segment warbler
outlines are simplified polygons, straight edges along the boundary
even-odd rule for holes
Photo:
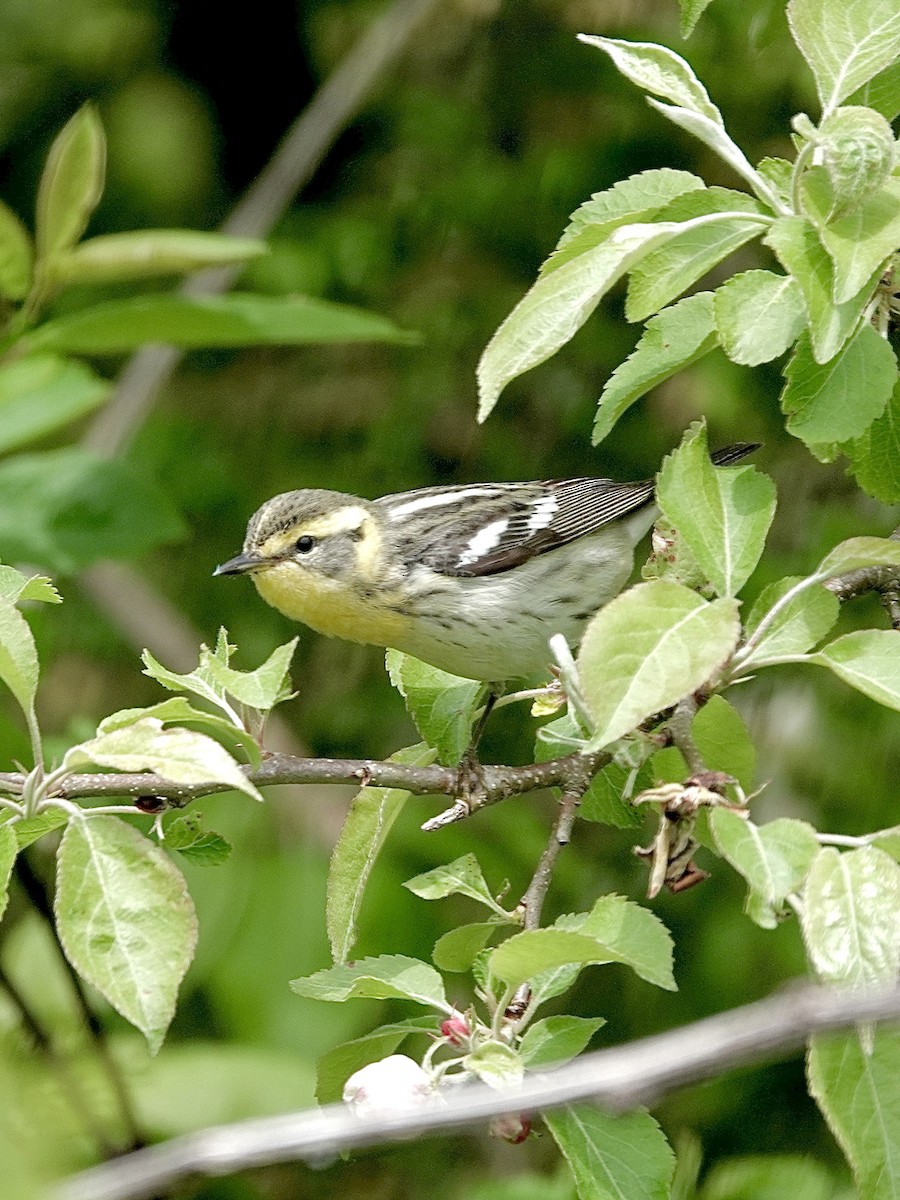
[[[625,483],[591,477],[531,482],[491,483],[424,488],[372,500],[328,490],[304,489],[281,493],[265,503],[250,520],[242,552],[216,568],[215,575],[250,574],[262,598],[283,613],[323,634],[398,649],[453,674],[496,684],[544,669],[550,660],[549,637],[560,632],[574,650],[594,613],[621,591],[632,571],[634,548],[655,520],[654,480]],[[758,447],[743,442],[720,450],[711,457],[718,466],[733,464]]]

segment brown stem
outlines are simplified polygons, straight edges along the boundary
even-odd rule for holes
[[[556,862],[562,849],[569,843],[582,792],[567,791],[561,796],[555,822],[549,838],[530,883],[520,902],[524,912],[523,925],[525,930],[534,930],[540,927],[542,910],[552,877]]]

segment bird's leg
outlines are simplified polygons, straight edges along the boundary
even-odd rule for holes
[[[459,800],[467,804],[470,808],[477,807],[477,803],[486,796],[483,767],[478,758],[477,750],[489,717],[498,700],[504,694],[505,686],[502,682],[489,684],[484,706],[480,715],[475,724],[469,744],[459,763],[456,784],[456,794]]]

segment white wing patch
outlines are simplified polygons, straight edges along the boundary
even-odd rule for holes
[[[469,541],[466,548],[458,560],[458,566],[462,567],[476,562],[499,544],[509,525],[509,518],[501,518],[481,528]]]
[[[480,497],[494,495],[496,489],[492,487],[476,487],[461,489],[451,489],[433,494],[419,497],[388,508],[387,515],[391,521],[428,509],[448,504],[454,504],[471,497]]]
[[[551,524],[559,506],[556,499],[552,494],[532,502],[533,511],[528,520],[527,529],[527,536],[530,536],[545,528]]]

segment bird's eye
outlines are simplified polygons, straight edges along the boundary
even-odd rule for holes
[[[299,537],[295,544],[297,551],[304,554],[310,552],[314,547],[316,543],[316,539],[312,536],[308,534],[304,534]]]

